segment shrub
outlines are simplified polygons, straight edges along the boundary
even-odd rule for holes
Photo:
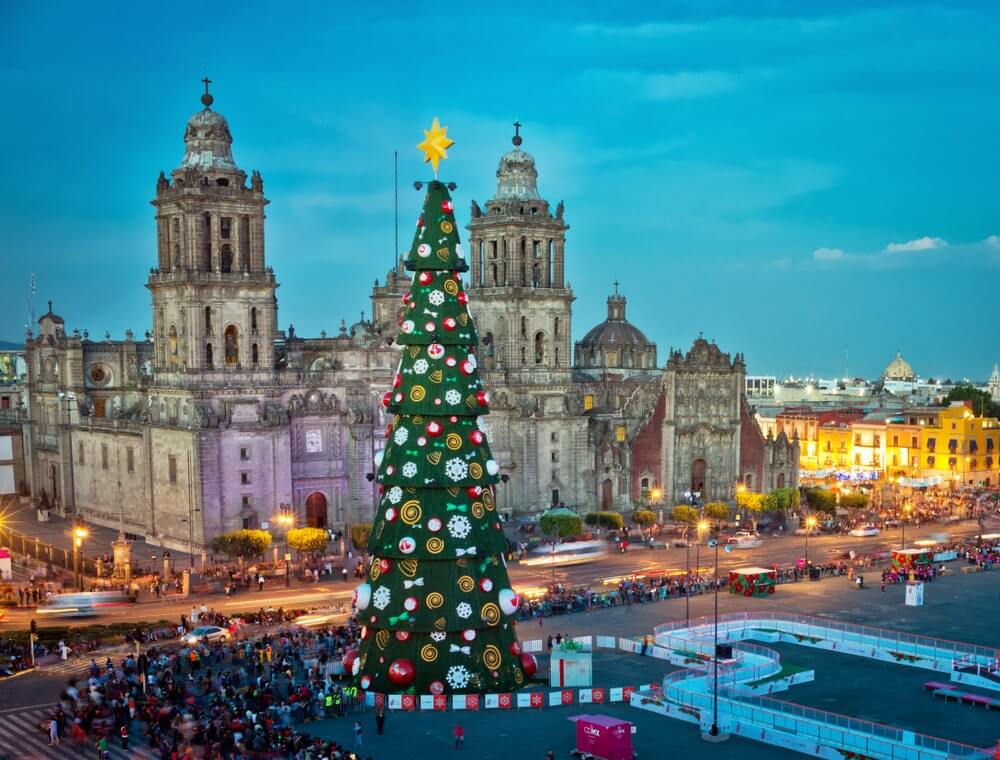
[[[820,512],[831,515],[835,514],[836,508],[836,495],[830,491],[818,488],[811,488],[806,490],[805,497],[807,503],[811,511],[816,512]]]
[[[303,553],[314,553],[323,551],[327,547],[329,540],[329,535],[326,530],[318,528],[305,527],[288,530],[287,541],[290,548]]]
[[[672,511],[671,516],[674,521],[682,523],[689,526],[693,526],[697,523],[699,516],[698,510],[691,506],[687,505],[676,505]]]
[[[620,513],[612,511],[596,511],[585,514],[584,521],[589,525],[594,525],[611,529],[622,529],[624,522],[623,517]]]
[[[723,521],[728,520],[730,512],[728,505],[720,502],[713,502],[705,505],[704,510],[704,515],[707,519],[715,521]]]
[[[863,494],[853,494],[842,494],[840,501],[840,505],[845,509],[853,511],[867,508],[869,500],[867,496]]]
[[[582,528],[582,521],[577,515],[542,515],[540,519],[540,526],[543,533],[550,536],[555,536],[557,533],[559,537],[564,538],[574,537],[580,533]]]
[[[259,530],[250,530],[244,529],[222,534],[211,541],[213,551],[225,554],[230,557],[236,558],[242,561],[256,558],[264,554],[271,545],[272,540],[271,536],[267,531]]]
[[[355,549],[362,550],[367,546],[371,535],[372,527],[372,523],[357,523],[351,525],[351,540]]]
[[[654,512],[646,510],[640,510],[632,513],[632,520],[637,524],[644,527],[648,527],[654,523],[656,519]]]

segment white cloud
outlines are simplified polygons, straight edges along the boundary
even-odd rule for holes
[[[676,101],[719,96],[735,91],[744,86],[748,78],[763,76],[765,72],[754,70],[746,70],[733,73],[715,69],[693,70],[681,70],[665,73],[651,73],[636,71],[624,71],[608,69],[590,69],[581,74],[582,82],[589,88],[596,86],[614,88],[616,92],[633,95],[646,101]]]
[[[612,26],[600,24],[586,24],[575,27],[578,33],[608,37],[624,37],[655,39],[689,34],[695,32],[705,31],[709,28],[706,24],[686,23],[642,23],[628,26]]]
[[[844,258],[845,253],[842,249],[822,247],[817,249],[813,253],[813,258],[818,261],[832,261]]]
[[[983,240],[982,243],[987,246],[996,249],[1000,249],[1000,235],[990,235]]]
[[[891,243],[887,245],[886,250],[889,253],[912,252],[930,250],[948,246],[948,242],[940,238],[927,236],[919,238],[902,243]]]

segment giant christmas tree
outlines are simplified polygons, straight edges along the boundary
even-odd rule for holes
[[[491,456],[483,416],[488,413],[488,396],[480,380],[476,357],[477,335],[459,273],[466,271],[448,187],[437,179],[438,162],[452,143],[436,118],[421,147],[434,169],[406,266],[415,273],[405,299],[398,340],[403,349],[399,368],[383,402],[395,416],[387,430],[385,451],[375,458],[381,499],[369,542],[370,561],[367,580],[357,588],[355,600],[363,627],[361,646],[350,664],[361,688],[378,692],[430,694],[511,691],[534,672],[534,658],[521,654],[513,623],[519,600],[510,586],[504,556],[506,543],[495,507],[494,490],[499,468]]]

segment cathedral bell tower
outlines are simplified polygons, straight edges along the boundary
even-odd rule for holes
[[[548,201],[538,195],[535,159],[521,148],[520,123],[515,123],[514,149],[502,156],[497,173],[497,191],[483,209],[473,200],[469,229],[471,268],[470,294],[475,298],[477,325],[485,344],[482,351],[486,369],[528,373],[569,371],[572,361],[570,350],[572,292],[565,281],[564,254],[565,234],[569,227],[563,219],[563,204],[559,202],[553,215]]]
[[[147,285],[152,294],[156,372],[268,368],[274,367],[274,338],[277,320],[274,271],[265,266],[264,238],[265,200],[261,175],[254,170],[247,187],[247,174],[236,165],[231,154],[232,137],[226,119],[211,108],[214,99],[207,89],[211,80],[204,79],[203,109],[189,119],[184,136],[185,150],[182,161],[168,179],[161,171],[152,205],[156,208],[158,263],[151,271]]]

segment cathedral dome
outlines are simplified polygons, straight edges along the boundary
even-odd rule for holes
[[[211,109],[211,96],[203,97],[204,109],[194,114],[188,121],[184,135],[185,153],[178,169],[182,170],[190,168],[205,172],[212,171],[239,172],[231,153],[232,138],[226,118]]]
[[[501,157],[497,174],[497,190],[494,200],[541,200],[537,187],[537,179],[538,175],[533,156],[517,147]]]
[[[616,293],[608,298],[608,318],[591,329],[576,345],[576,362],[580,368],[593,367],[650,368],[655,367],[656,359],[656,345],[648,339],[640,329],[628,322],[625,316],[626,298],[618,293],[616,288]]]
[[[902,357],[900,352],[897,352],[896,356],[886,367],[882,374],[882,378],[886,380],[905,381],[907,382],[915,380],[915,374],[910,364]]]

